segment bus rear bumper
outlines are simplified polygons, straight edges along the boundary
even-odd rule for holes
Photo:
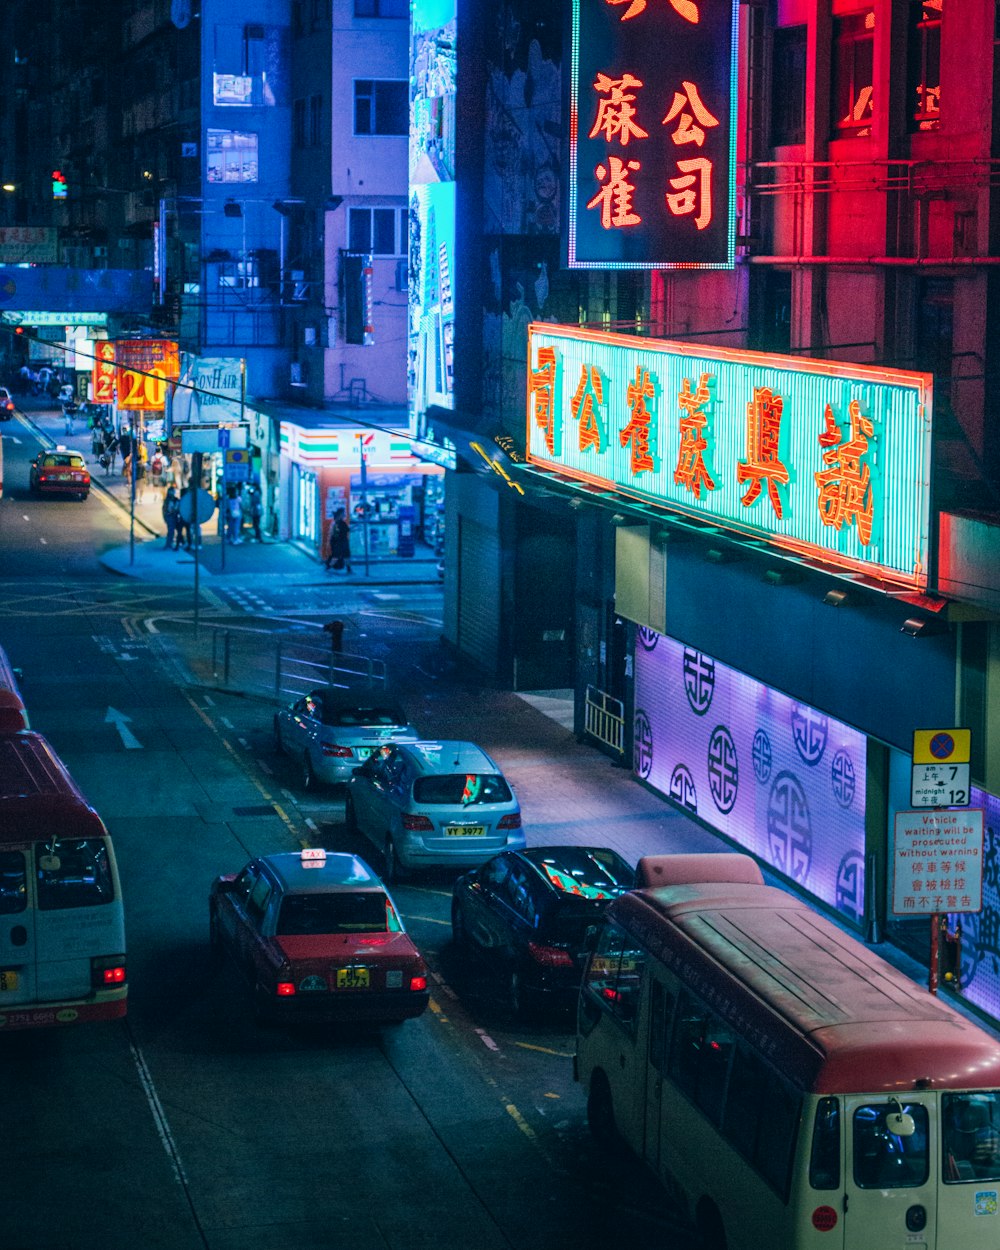
[[[23,1029],[57,1027],[78,1023],[104,1021],[125,1017],[127,1009],[127,995],[122,991],[121,996],[112,999],[106,997],[99,1001],[84,1000],[58,1004],[18,1007],[0,1011],[0,1033]]]

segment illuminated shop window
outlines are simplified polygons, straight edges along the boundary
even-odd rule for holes
[[[870,135],[873,112],[873,63],[875,16],[873,8],[834,20],[833,72],[832,76],[833,106],[832,116],[835,132],[863,137]]]
[[[908,40],[908,95],[909,127],[911,131],[936,130],[940,124],[940,51],[942,0],[911,0]]]
[[[407,136],[409,131],[409,85],[407,80],[354,80],[354,134],[361,135]]]

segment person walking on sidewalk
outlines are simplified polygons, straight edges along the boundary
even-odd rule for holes
[[[255,539],[259,544],[263,541],[262,537],[261,526],[263,511],[262,491],[260,485],[255,483],[251,490],[250,501],[250,516]]]
[[[226,514],[227,538],[233,545],[242,541],[241,534],[243,514],[241,495],[238,488],[230,488],[226,503]]]
[[[338,572],[345,569],[349,575],[352,571],[350,560],[350,532],[344,509],[336,509],[334,520],[329,533],[329,551],[325,564],[326,569]]]
[[[175,486],[171,485],[167,488],[162,507],[162,515],[166,529],[165,544],[165,549],[175,549],[181,545],[178,534],[179,506],[179,501]]]
[[[78,410],[78,406],[75,400],[71,398],[63,402],[63,408],[65,428],[65,433],[72,436],[75,432],[75,417]]]

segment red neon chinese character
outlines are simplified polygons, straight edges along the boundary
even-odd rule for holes
[[[539,369],[529,369],[529,378],[528,382],[529,400],[533,397],[535,418],[537,426],[545,431],[545,443],[550,454],[556,454],[556,438],[557,434],[553,400],[556,368],[555,348],[551,346],[539,347],[538,356]]]
[[[599,416],[595,409],[595,401],[597,405],[603,404],[603,385],[599,369],[595,366],[588,367],[585,363],[581,368],[581,378],[571,401],[571,412],[573,419],[579,420],[579,448],[581,452],[592,446],[598,452],[602,452],[602,428]]]
[[[770,388],[755,388],[753,400],[747,404],[747,461],[737,464],[737,482],[750,481],[750,485],[742,500],[743,506],[750,506],[758,497],[761,491],[762,482],[766,481],[768,495],[777,518],[782,519],[782,507],[777,483],[788,484],[790,474],[779,457],[779,436],[783,401],[780,395],[774,395]]]
[[[700,22],[698,4],[691,0],[667,0],[673,9],[684,19],[694,24]],[[607,4],[615,5],[629,3],[629,7],[621,17],[620,21],[626,21],[644,11],[648,0],[605,0]]]
[[[704,128],[709,128],[720,125],[718,119],[711,114],[701,100],[696,84],[683,79],[682,84],[684,92],[675,92],[671,106],[662,123],[667,124],[679,116],[678,124],[671,137],[676,146],[693,142],[699,147],[703,145],[705,134]],[[693,124],[697,121],[700,125]]]
[[[683,485],[699,499],[703,483],[710,490],[715,490],[715,484],[708,471],[703,456],[708,444],[702,434],[709,420],[703,409],[710,401],[709,374],[701,373],[697,391],[692,392],[690,379],[684,378],[677,398],[679,407],[688,414],[681,418],[679,425],[681,437],[677,466],[673,476],[675,484]]]
[[[648,371],[636,366],[635,381],[629,384],[627,390],[627,400],[630,410],[630,421],[620,432],[620,440],[622,447],[631,444],[631,470],[633,474],[655,470],[655,465],[649,446],[651,416],[646,406],[646,399],[654,397],[655,391]]]
[[[686,215],[698,210],[695,219],[697,230],[703,230],[712,220],[711,188],[712,162],[706,158],[700,157],[677,162],[677,166],[684,176],[669,179],[670,185],[675,188],[675,193],[666,192],[665,198],[670,212],[677,216]]]
[[[628,93],[627,88],[644,86],[642,81],[626,72],[621,79],[613,79],[600,71],[594,84],[594,90],[609,97],[599,101],[598,112],[594,125],[588,137],[592,138],[603,131],[606,141],[610,142],[617,136],[624,147],[633,135],[638,138],[647,138],[649,134],[633,121],[638,111],[632,106],[636,95]]]
[[[592,208],[601,202],[601,223],[603,228],[634,226],[642,221],[641,217],[633,211],[632,198],[636,186],[628,182],[627,170],[637,171],[640,167],[640,162],[632,160],[626,162],[612,155],[609,159],[610,171],[601,163],[595,169],[596,177],[602,181],[607,178],[607,182],[588,204],[586,208]]]
[[[861,414],[859,401],[851,400],[848,408],[851,426],[851,438],[841,443],[841,433],[830,405],[825,408],[825,431],[819,435],[820,445],[828,449],[822,453],[822,461],[830,467],[814,474],[819,489],[818,506],[823,523],[840,531],[844,522],[855,523],[860,541],[865,546],[870,542],[873,517],[873,500],[869,466],[860,464],[869,449],[869,440],[873,435],[873,422]]]

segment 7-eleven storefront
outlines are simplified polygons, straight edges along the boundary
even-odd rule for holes
[[[444,471],[440,466],[424,463],[414,454],[410,439],[402,433],[345,424],[311,429],[283,419],[280,426],[281,462],[282,533],[323,556],[327,549],[327,536],[337,510],[343,508],[350,524],[352,555],[360,561],[366,553],[372,561],[428,556],[436,548],[443,509]]]

